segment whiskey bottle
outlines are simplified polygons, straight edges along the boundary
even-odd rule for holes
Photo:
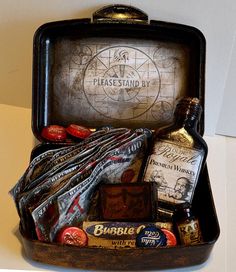
[[[188,202],[191,203],[201,170],[205,162],[207,154],[207,145],[197,130],[197,126],[202,110],[199,99],[195,98],[185,97],[180,100],[175,109],[174,114],[174,122],[170,126],[159,129],[155,134],[152,148],[147,160],[143,178],[145,182],[156,182],[157,184],[159,207],[163,202],[163,206],[172,208],[177,204]]]
[[[203,241],[199,221],[197,217],[193,214],[192,208],[190,204],[186,202],[182,204],[176,205],[175,210],[174,219],[176,228],[178,233],[178,237],[181,244],[184,245],[191,245],[200,243]]]

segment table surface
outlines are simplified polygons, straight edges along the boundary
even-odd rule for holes
[[[65,269],[58,267],[39,263],[27,259],[24,254],[19,238],[18,224],[19,220],[13,201],[8,192],[22,175],[28,164],[30,152],[35,144],[34,137],[31,130],[31,110],[23,108],[0,104],[0,120],[1,126],[0,141],[1,145],[0,150],[0,165],[1,165],[0,178],[1,193],[0,202],[0,270],[51,271],[82,271],[78,269]],[[236,240],[234,232],[236,225],[236,221],[234,218],[236,208],[234,195],[236,191],[236,186],[232,179],[236,176],[236,151],[236,138],[232,138],[221,136],[205,136],[204,138],[208,144],[209,152],[207,160],[208,167],[213,195],[221,230],[220,236],[214,247],[210,257],[203,265],[183,269],[165,270],[166,271],[184,271],[226,272],[236,271],[236,266],[234,260],[234,256]]]

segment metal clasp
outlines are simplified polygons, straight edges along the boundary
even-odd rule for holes
[[[123,5],[110,5],[102,8],[93,13],[93,22],[96,23],[134,23],[147,24],[148,22],[148,15],[141,10],[137,8],[131,6]]]

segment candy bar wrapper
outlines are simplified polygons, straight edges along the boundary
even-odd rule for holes
[[[13,197],[16,203],[17,208],[18,207],[17,200],[19,194],[26,190],[27,186],[34,180],[42,175],[46,171],[51,168],[51,163],[56,161],[57,158],[64,156],[69,153],[70,153],[74,150],[76,150],[81,147],[82,148],[87,144],[94,141],[98,138],[105,134],[109,135],[122,132],[128,130],[125,128],[120,128],[118,129],[104,129],[97,131],[93,133],[86,139],[82,142],[73,146],[67,147],[63,147],[47,151],[34,158],[30,163],[28,167],[25,172],[14,187],[10,191],[10,193]]]
[[[106,144],[101,145],[98,149],[94,148],[90,149],[86,156],[83,156],[83,160],[80,155],[79,162],[68,164],[68,166],[64,169],[58,173],[49,175],[51,176],[44,179],[42,182],[29,191],[21,195],[19,202],[20,211],[28,206],[33,206],[33,204],[38,202],[42,202],[42,196],[46,201],[47,193],[50,193],[50,191],[55,191],[56,187],[62,182],[66,179],[69,180],[69,178],[77,173],[83,165],[86,165],[86,163],[94,161],[102,155],[107,149],[112,147],[114,142],[119,139],[120,140],[124,135],[121,136],[116,139],[111,138],[108,140],[106,140]],[[131,133],[125,133],[128,135]]]
[[[47,168],[52,168],[52,164],[55,164],[56,160],[60,157],[64,157],[65,155],[70,154],[69,157],[73,156],[73,151],[75,151],[74,155],[78,154],[78,150],[83,150],[83,148],[84,148],[92,142],[93,142],[99,138],[100,138],[105,134],[106,134],[108,130],[104,129],[105,130],[101,130],[94,132],[87,138],[81,142],[69,147],[63,148],[58,152],[56,152],[48,163]]]
[[[96,148],[97,146],[102,144],[103,142],[116,135],[121,134],[127,131],[128,129],[119,129],[111,131],[109,133],[102,135],[100,135],[102,136],[95,139],[91,138],[87,138],[89,139],[89,141],[84,140],[78,147],[70,152],[67,153],[60,156],[54,156],[48,164],[48,169],[52,169],[55,167],[59,168],[62,165],[66,163],[70,163],[78,157],[81,153],[81,152],[85,154],[86,150],[91,150],[91,148]]]
[[[91,247],[114,248],[132,248],[136,247],[136,238],[140,231],[147,227],[151,227],[153,226],[157,227],[161,229],[164,228],[172,231],[172,223],[164,222],[122,222],[113,222],[83,221],[83,229],[87,235],[88,239],[88,246]]]
[[[91,199],[89,210],[87,216],[87,220],[94,221],[94,220],[98,220],[100,216],[98,208],[98,201],[99,193],[96,189]],[[106,149],[106,151],[108,151],[118,147],[126,143],[136,137],[138,135],[135,133],[130,133],[130,135],[128,138],[124,137],[120,137],[115,140],[114,140],[112,144],[109,144],[109,148]],[[101,159],[106,157],[107,153],[106,153],[102,156],[101,154]],[[104,150],[104,146],[102,149]]]
[[[36,207],[31,208],[31,215],[34,221],[36,228],[37,236],[39,240],[44,241],[50,241],[49,235],[51,227],[58,221],[59,213],[57,202],[57,198],[62,194],[71,189],[75,184],[79,184],[85,179],[90,176],[97,162],[89,163],[85,166],[81,166],[79,170],[73,176],[68,179],[66,179],[57,187],[55,191],[52,192],[44,199],[45,200]]]
[[[67,167],[71,165],[69,164],[75,163],[79,161],[90,154],[97,151],[102,146],[118,135],[119,135],[125,132],[129,132],[129,130],[127,129],[119,129],[111,131],[107,134],[103,135],[99,138],[92,141],[87,144],[79,145],[79,147],[74,149],[70,152],[58,157],[57,158],[53,157],[51,162],[48,163],[47,167],[47,171],[44,171],[44,174],[39,177],[39,178],[35,180],[29,185],[27,189],[30,189],[36,186],[44,179],[53,175],[59,171],[61,171]]]
[[[65,150],[64,149],[59,152],[57,152],[47,164],[44,170],[39,177],[31,181],[26,188],[28,191],[37,186],[44,180],[52,176],[58,172],[59,171],[63,171],[66,167],[70,167],[70,165],[79,161],[81,162],[82,160],[94,152],[98,149],[98,144],[101,145],[106,142],[110,140],[108,139],[115,136],[114,135],[122,133],[123,131],[127,131],[129,129],[120,129],[115,131],[111,131],[109,134],[103,135],[102,134],[100,138],[96,138],[99,136],[97,134],[96,137],[91,137],[89,142],[88,140],[81,143],[77,145],[70,147],[69,147]],[[69,151],[67,153],[66,150],[67,150]],[[59,156],[57,155],[60,154]]]
[[[39,155],[33,159],[30,163],[28,167],[23,175],[17,183],[10,191],[10,193],[13,197],[16,202],[20,193],[24,192],[27,188],[32,182],[34,180],[41,176],[42,176],[42,174],[46,172],[50,166],[51,161],[55,161],[58,157],[66,155],[67,153],[71,153],[73,150],[77,149],[87,143],[84,141],[80,143],[72,146],[66,147],[62,147],[57,149],[49,150]],[[105,133],[104,129],[103,131],[94,132],[87,140],[87,142],[91,142],[98,137]]]
[[[38,156],[32,160],[32,161],[23,175],[14,187],[10,190],[10,194],[13,196],[14,200],[16,200],[19,194],[24,191],[24,190],[27,185],[33,178],[37,178],[43,170],[48,160],[52,157],[55,152],[58,152],[55,150],[50,150],[48,151],[43,153]]]
[[[101,181],[101,180],[105,180],[111,183],[121,182],[122,175],[126,169],[130,169],[134,171],[134,176],[138,177],[139,173],[139,169],[137,169],[137,160],[142,161],[146,147],[147,143],[147,139],[145,133],[128,142],[116,149],[111,151],[106,158],[101,161],[95,168],[89,177],[68,191],[58,197],[57,201],[60,215],[57,223],[52,229],[50,235],[50,239],[54,240],[56,234],[60,229],[66,225],[72,225],[82,221],[86,218],[92,196],[96,188]]]
[[[24,231],[31,230],[34,223],[39,240],[48,241],[52,241],[55,237],[56,232],[62,225],[69,224],[77,220],[81,221],[85,219],[90,202],[91,197],[95,191],[96,187],[102,179],[111,182],[121,182],[125,178],[129,177],[130,181],[136,181],[147,143],[146,139],[152,134],[148,129],[140,129],[133,131],[126,128],[118,128],[116,129],[104,129],[93,133],[86,139],[78,144],[47,151],[33,159],[28,168],[20,180],[11,191],[16,203]],[[65,210],[61,209],[63,205],[63,199],[68,191],[70,192],[68,203],[65,206]],[[101,174],[98,170],[97,165],[105,165]],[[80,200],[85,204],[80,210]],[[68,216],[70,214],[68,223],[64,221]],[[125,171],[128,169],[129,176]],[[132,170],[132,180],[130,175]],[[60,201],[57,200],[60,196]]]
[[[66,191],[72,189],[70,188],[76,185],[76,184],[80,184],[85,178],[91,174],[92,170],[95,166],[101,159],[102,152],[94,154],[91,161],[88,161],[86,166],[82,165],[80,170],[72,177],[61,184],[59,190],[55,190],[52,194],[45,197],[45,201],[38,206],[32,210],[32,216],[36,226],[36,230],[37,234],[39,240],[46,241],[50,241],[49,234],[50,228],[57,222],[58,218],[58,207],[56,202],[58,197]],[[108,143],[107,139],[99,144],[101,145],[97,146],[98,150],[103,148],[103,152],[107,151],[102,144]],[[96,157],[99,157],[99,159],[95,160]],[[110,146],[111,145],[107,145],[107,149]],[[109,141],[114,141],[111,138]],[[128,135],[127,130],[126,133]]]
[[[80,166],[80,164],[76,164],[78,165],[71,165],[71,167],[47,179],[38,186],[33,188],[30,192],[24,193],[21,196],[18,202],[20,215],[21,218],[22,228],[25,231],[31,227],[27,224],[29,220],[29,208],[32,207],[41,202],[43,198],[47,198],[45,197],[50,194],[53,189],[55,191],[58,186],[66,180],[67,180],[77,172]]]
[[[100,150],[96,155],[94,158],[97,162],[98,163],[107,157],[110,153],[111,152],[115,149],[119,148],[121,145],[125,144],[130,141],[136,137],[137,137],[137,134],[135,133],[125,133],[125,135],[122,135],[114,139],[110,142],[102,146]]]
[[[81,162],[88,157],[92,155],[96,152],[97,148],[98,147],[92,147],[94,148],[87,149],[75,155],[74,157],[67,161],[64,161],[55,165],[54,166],[39,177],[31,182],[31,184],[27,187],[28,191],[36,187],[42,182],[47,179],[53,176],[59,172],[61,172],[65,170],[66,168],[70,167],[70,165]]]

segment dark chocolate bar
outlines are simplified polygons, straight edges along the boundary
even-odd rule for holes
[[[135,182],[137,183],[115,184],[102,184],[99,189],[99,198],[101,214],[101,220],[113,221],[117,220],[118,221],[151,221],[155,220],[156,216],[156,207],[157,199],[155,187],[155,183],[141,183]]]

